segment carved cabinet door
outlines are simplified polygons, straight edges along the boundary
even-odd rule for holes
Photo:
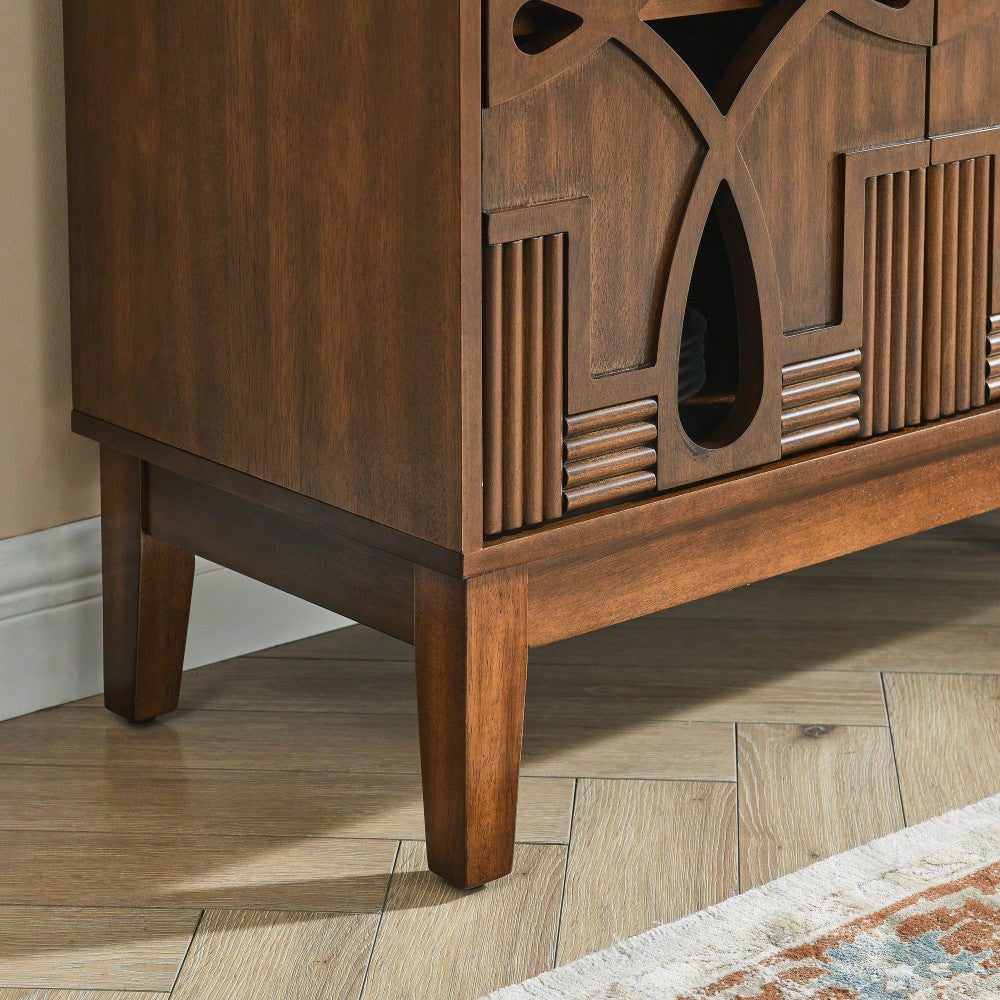
[[[983,125],[984,108],[1000,107],[1000,82],[983,64],[979,94],[967,99],[960,78],[971,52],[996,53],[999,0],[866,0],[761,0],[751,5],[702,0],[489,0],[483,127],[484,269],[484,496],[487,536],[516,531],[566,515],[747,469],[814,448],[890,431],[981,405],[988,401],[989,322],[995,277],[992,134],[936,139]]]

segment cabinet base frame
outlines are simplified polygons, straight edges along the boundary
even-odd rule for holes
[[[1000,408],[982,412],[819,453],[742,475],[502,543],[464,557],[382,529],[377,537],[364,521],[352,532],[352,515],[331,510],[326,524],[310,501],[297,497],[294,510],[278,509],[283,491],[83,415],[76,415],[76,427],[102,443],[107,697],[109,708],[137,722],[174,709],[194,556],[198,554],[415,645],[428,849],[432,869],[454,884],[471,887],[504,875],[511,868],[527,650],[1000,507]]]

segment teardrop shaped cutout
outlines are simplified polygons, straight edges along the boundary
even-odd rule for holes
[[[559,6],[540,0],[529,0],[520,7],[515,15],[513,33],[515,43],[522,52],[534,55],[545,51],[564,39],[577,30],[584,23],[580,16]]]
[[[760,306],[752,260],[742,220],[728,183],[723,182],[718,189],[695,262],[678,362],[678,404],[681,423],[688,438],[705,449],[718,449],[732,444],[746,431],[760,407],[763,389],[763,345]]]

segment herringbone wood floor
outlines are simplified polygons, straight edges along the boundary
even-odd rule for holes
[[[1000,790],[1000,515],[990,515],[546,649],[532,656],[516,874],[477,893],[460,894],[424,873],[411,650],[359,627],[188,673],[180,713],[135,730],[113,719],[93,700],[0,724],[0,1000],[146,1000],[169,995],[186,1000],[473,998],[822,858]]]

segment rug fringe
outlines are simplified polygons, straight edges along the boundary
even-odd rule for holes
[[[481,1000],[664,1000],[703,987],[726,973],[896,903],[932,885],[963,876],[1000,859],[1000,799],[997,795],[827,859],[668,925],[658,927],[524,983],[500,990]]]

